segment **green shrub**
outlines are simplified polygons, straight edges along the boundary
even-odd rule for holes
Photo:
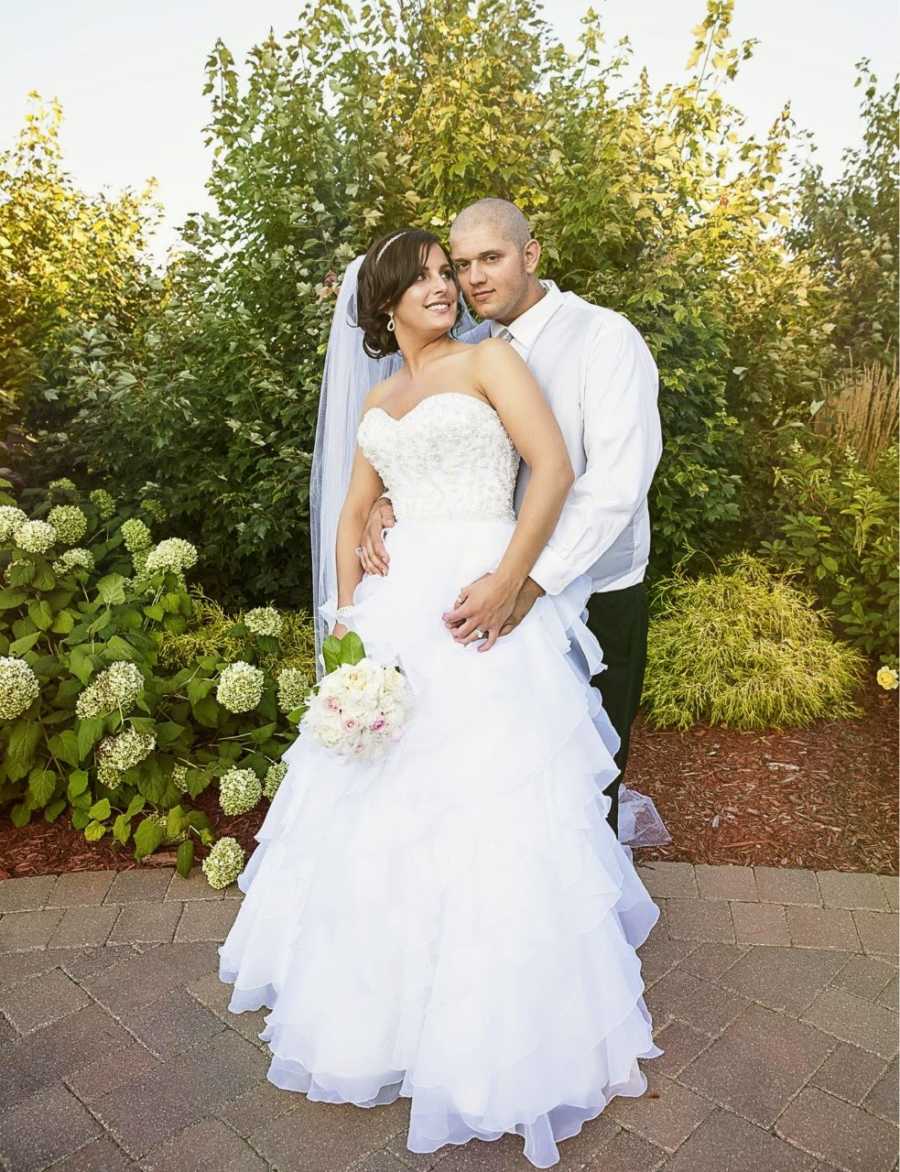
[[[806,585],[833,613],[839,634],[864,653],[883,657],[896,655],[898,629],[898,446],[883,451],[869,472],[850,446],[839,448],[820,437],[806,434],[803,441],[795,440],[775,474],[774,500],[779,537],[762,545],[764,552],[786,568],[798,568]]]
[[[647,668],[643,700],[651,721],[657,726],[684,728],[703,722],[739,729],[802,726],[821,718],[841,718],[859,715],[851,696],[860,679],[864,660],[858,652],[831,639],[826,620],[786,576],[776,576],[759,560],[745,554],[729,559],[712,574],[691,579],[681,571],[657,584],[654,594],[654,619],[650,625]]]
[[[70,481],[53,484],[29,517],[0,482],[0,565],[5,585],[0,591],[0,804],[19,827],[38,814],[50,823],[67,811],[73,825],[91,842],[109,835],[140,859],[165,844],[178,845],[178,867],[185,874],[193,862],[195,838],[207,846],[214,840],[207,815],[191,804],[209,785],[236,770],[252,774],[259,784],[244,786],[254,800],[274,794],[273,768],[294,736],[306,693],[314,678],[311,625],[306,615],[281,615],[272,608],[257,608],[233,622],[210,600],[193,600],[184,577],[198,559],[197,549],[179,537],[154,542],[150,526],[140,518],[122,516],[106,493],[81,499]]]

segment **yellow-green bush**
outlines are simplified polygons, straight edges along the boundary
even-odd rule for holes
[[[686,728],[701,722],[739,729],[802,726],[822,718],[845,718],[860,714],[852,696],[861,677],[864,659],[857,651],[833,639],[825,617],[786,575],[777,575],[761,561],[745,554],[730,559],[712,574],[691,579],[681,571],[656,586],[656,618],[651,622],[643,703],[653,725]]]

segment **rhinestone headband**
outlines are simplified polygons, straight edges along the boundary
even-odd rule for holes
[[[379,251],[376,255],[375,262],[377,264],[385,252],[390,246],[393,243],[402,236],[406,234],[405,230],[397,233],[383,244]]]

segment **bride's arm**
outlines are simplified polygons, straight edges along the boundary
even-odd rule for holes
[[[354,592],[364,574],[356,550],[359,546],[368,516],[373,503],[384,493],[385,487],[379,475],[357,446],[354,458],[350,481],[338,521],[336,541],[336,560],[338,599],[338,608],[352,604]],[[338,624],[333,631],[338,635],[343,634],[345,629],[342,624]]]
[[[488,638],[478,650],[488,650],[497,639],[534,564],[552,534],[575,475],[557,421],[525,362],[506,341],[491,338],[475,347],[476,380],[480,388],[494,406],[521,457],[532,471],[509,545],[495,570],[461,592],[466,600],[445,618],[455,622],[465,619],[453,632],[457,641],[472,642],[478,630],[488,631]]]

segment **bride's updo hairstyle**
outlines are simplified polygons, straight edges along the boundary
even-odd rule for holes
[[[388,330],[388,310],[418,278],[431,247],[437,243],[446,254],[443,244],[433,233],[423,229],[408,228],[392,232],[380,238],[369,249],[358,274],[357,291],[357,324],[364,332],[363,348],[369,357],[377,359],[398,351],[399,347],[394,332]],[[454,282],[457,288],[457,321],[459,316],[459,283],[454,271]]]

